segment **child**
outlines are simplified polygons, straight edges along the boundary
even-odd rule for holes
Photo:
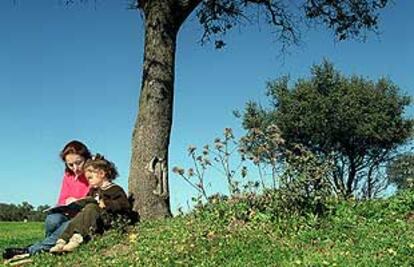
[[[86,162],[84,166],[85,174],[91,188],[87,195],[87,198],[79,201],[84,207],[69,223],[65,231],[61,234],[54,247],[49,250],[53,253],[66,252],[70,252],[76,249],[84,240],[84,238],[96,232],[105,230],[110,227],[111,223],[118,215],[125,216],[129,216],[131,211],[130,205],[126,195],[122,188],[112,182],[118,175],[115,165],[111,162],[107,160],[101,155],[97,154],[96,156]]]

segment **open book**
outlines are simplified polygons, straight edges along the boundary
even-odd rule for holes
[[[43,212],[56,213],[65,213],[70,211],[73,212],[79,212],[83,207],[75,202],[72,202],[72,203],[65,205],[59,205],[52,207],[46,208],[48,209],[43,210]]]
[[[68,215],[73,215],[81,211],[84,206],[89,203],[97,203],[95,199],[91,197],[86,197],[70,203],[66,205],[59,205],[45,209],[43,212],[54,213],[60,213]]]

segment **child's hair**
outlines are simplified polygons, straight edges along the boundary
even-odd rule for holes
[[[85,170],[89,167],[102,170],[106,173],[106,178],[111,181],[115,179],[118,175],[118,172],[116,167],[114,163],[104,158],[105,157],[99,154],[98,153],[90,159],[85,162],[84,167]]]
[[[76,154],[83,157],[86,160],[90,159],[92,155],[86,145],[81,142],[77,140],[73,140],[69,142],[68,142],[61,151],[60,153],[60,157],[65,163],[65,157],[69,154]],[[67,165],[64,171],[72,173],[72,171]]]

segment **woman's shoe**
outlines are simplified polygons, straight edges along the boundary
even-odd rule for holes
[[[7,260],[12,258],[17,255],[19,255],[28,254],[29,252],[28,248],[22,248],[13,247],[9,248],[6,248],[3,253],[3,259]]]
[[[6,260],[2,263],[5,265],[16,266],[20,266],[27,263],[31,263],[32,261],[31,259],[27,259],[31,256],[30,255],[29,253],[24,253],[26,254],[18,254],[9,259]]]

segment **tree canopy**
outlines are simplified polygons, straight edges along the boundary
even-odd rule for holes
[[[276,124],[280,129],[288,147],[297,144],[301,144],[319,156],[323,160],[330,160],[334,161],[335,169],[331,174],[332,182],[338,194],[344,196],[348,196],[358,192],[368,197],[372,197],[387,186],[381,169],[384,163],[390,160],[399,147],[411,139],[414,120],[404,117],[404,112],[411,102],[410,97],[402,94],[398,86],[388,79],[382,78],[377,81],[354,75],[347,77],[334,68],[333,64],[325,60],[322,64],[313,66],[311,70],[311,77],[307,79],[300,79],[291,87],[289,78],[285,76],[268,83],[267,92],[271,102],[271,109],[266,109],[254,102],[247,103],[243,117],[243,125],[245,129],[264,128],[271,124]]]
[[[21,202],[23,203],[17,205],[11,204],[0,203],[0,221],[22,221],[26,220],[31,221],[43,221],[46,217],[47,213],[42,211],[50,207],[47,205],[40,205],[35,209],[30,203],[26,202]]]

